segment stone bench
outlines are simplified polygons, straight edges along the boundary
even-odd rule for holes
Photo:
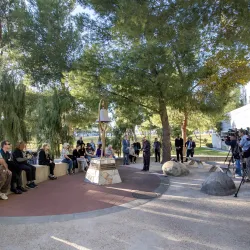
[[[48,177],[49,175],[49,166],[41,165],[34,165],[36,168],[36,183],[40,183],[49,179]],[[66,163],[58,162],[60,163],[55,163],[55,168],[54,172],[55,176],[59,177],[67,174],[68,164]],[[24,186],[27,182],[26,176],[26,172],[24,171],[22,171],[22,181]]]

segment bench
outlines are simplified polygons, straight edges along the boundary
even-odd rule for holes
[[[36,168],[36,183],[39,183],[48,180],[49,172],[49,166],[41,165],[34,165]],[[59,163],[55,163],[55,167],[54,174],[58,177],[63,176],[67,174],[68,165],[67,163],[57,162]],[[26,175],[25,171],[22,171],[22,180],[24,186],[27,182]]]

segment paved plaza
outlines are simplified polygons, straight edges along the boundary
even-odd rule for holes
[[[209,196],[200,192],[201,183],[209,175],[207,167],[200,169],[194,166],[190,166],[190,175],[185,177],[162,177],[160,164],[152,163],[150,173],[140,172],[141,164],[135,164],[128,167],[121,167],[119,170],[123,183],[102,187],[92,185],[83,182],[84,174],[80,173],[73,176],[60,177],[57,181],[48,181],[40,184],[38,188],[20,196],[11,195],[9,201],[0,201],[0,233],[1,237],[0,250],[18,250],[75,249],[90,250],[155,249],[219,249],[224,250],[233,249],[250,249],[249,229],[250,197],[250,184],[246,183],[242,188],[237,199],[232,196],[222,197]],[[144,194],[146,198],[152,194],[156,194],[158,198],[150,199],[142,199],[139,194]]]

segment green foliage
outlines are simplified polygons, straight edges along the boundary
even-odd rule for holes
[[[213,144],[211,143],[206,143],[206,146],[210,148],[213,148]]]
[[[0,123],[2,138],[5,138],[11,141],[15,145],[18,140],[26,140],[26,129],[24,121],[25,119],[25,93],[26,89],[24,85],[16,79],[12,74],[7,72],[7,70],[2,68],[0,72],[0,104],[1,108],[0,115]]]

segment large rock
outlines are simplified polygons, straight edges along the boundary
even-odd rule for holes
[[[169,161],[163,164],[165,165],[162,166],[162,170],[165,175],[180,176],[185,176],[189,174],[189,169],[182,163],[173,161]]]
[[[235,193],[236,189],[235,183],[233,181],[228,175],[220,171],[221,172],[214,172],[206,179],[202,185],[201,190],[203,192],[210,195],[220,196],[224,196],[231,195],[234,193]]]

